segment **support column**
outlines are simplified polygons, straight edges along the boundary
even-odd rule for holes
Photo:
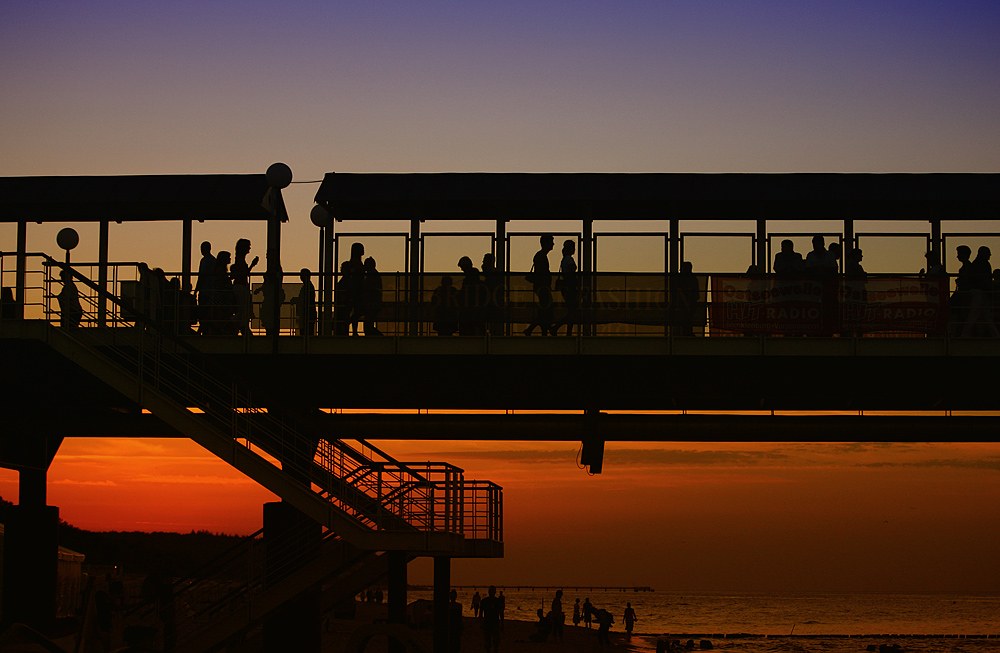
[[[420,219],[411,219],[410,224],[409,251],[409,264],[408,303],[410,316],[407,334],[413,336],[419,335],[419,322],[418,318],[420,301]]]
[[[102,292],[98,295],[98,325],[104,327],[107,323],[107,300],[106,295],[108,288],[109,220],[101,220],[99,227],[99,236],[98,259],[99,266],[98,275],[98,284]]]
[[[766,219],[758,219],[756,222],[756,259],[755,263],[760,274],[768,273],[767,234]]]
[[[10,509],[5,525],[3,564],[3,625],[21,622],[45,633],[55,617],[58,582],[58,537],[59,511],[56,506],[46,506],[46,471],[61,442],[62,437],[28,436],[5,436],[1,444],[2,462],[5,467],[19,469],[19,504]]]
[[[581,298],[584,306],[581,313],[584,317],[584,324],[580,325],[582,335],[594,336],[595,322],[592,311],[594,304],[594,263],[593,259],[594,249],[593,220],[590,206],[586,206],[586,215],[582,220],[582,239],[580,255],[580,262],[583,279],[584,294]]]
[[[842,262],[846,265],[847,254],[855,248],[855,240],[854,223],[853,219],[844,219],[844,241]]]
[[[679,220],[672,217],[669,221],[669,251],[668,255],[669,267],[668,272],[672,274],[677,274],[680,270],[680,245]]]
[[[190,292],[192,289],[191,279],[192,273],[192,219],[185,219],[182,223],[182,274],[181,283],[183,292]]]
[[[265,590],[272,588],[294,572],[319,556],[322,537],[322,531],[319,524],[286,502],[264,503]],[[263,626],[263,652],[268,653],[283,653],[287,651],[302,651],[306,653],[320,653],[322,641],[321,586],[317,583],[300,592],[295,598],[265,618]]]
[[[283,282],[280,253],[281,227],[280,217],[276,215],[269,218],[268,222],[266,252],[266,272],[275,274],[274,282],[280,287]],[[277,353],[280,329],[281,304],[275,300],[271,316],[272,324],[276,325],[271,335],[272,353]]]
[[[15,317],[19,319],[24,319],[24,310],[26,298],[26,269],[27,265],[26,248],[27,235],[26,237],[27,222],[22,220],[18,222],[17,233],[17,248],[15,282]]]
[[[388,623],[393,624],[406,624],[407,589],[407,553],[403,551],[390,551],[386,554],[388,558]],[[406,645],[390,638],[389,643],[389,653],[404,653]]]
[[[435,556],[433,572],[434,583],[433,590],[433,653],[449,653],[449,642],[451,630],[450,615],[450,568],[451,558],[443,556]]]
[[[944,264],[944,257],[941,226],[941,220],[936,218],[930,219],[931,233],[931,251],[936,251],[938,255],[938,259],[939,263]]]
[[[337,272],[334,268],[334,223],[331,218],[330,225],[323,228],[324,268],[323,304],[324,328],[321,334],[329,336],[333,333],[333,296],[334,281]]]

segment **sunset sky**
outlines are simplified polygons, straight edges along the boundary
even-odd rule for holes
[[[261,173],[275,160],[290,164],[297,182],[316,182],[327,172],[1000,172],[1000,5],[994,2],[478,2],[0,2],[0,175]],[[385,445],[400,457],[445,459],[467,469],[467,478],[492,479],[505,487],[506,560],[456,562],[457,581],[637,584],[680,589],[1000,590],[1000,445],[610,444],[603,476],[589,477],[575,466],[576,446],[564,443],[395,443]],[[49,500],[69,522],[84,528],[253,532],[271,495],[186,441],[83,439],[65,442],[49,473]],[[180,268],[180,225],[111,225],[111,258]],[[315,266],[317,229],[307,220],[317,183],[295,183],[285,192],[291,217],[283,232],[284,270]],[[923,265],[920,243],[865,254],[868,271],[914,271]],[[690,250],[698,272],[745,270],[749,247],[734,243],[721,251]],[[263,226],[195,225],[194,241],[211,239],[219,251],[245,235],[263,255]],[[607,269],[659,269],[658,253],[624,243],[600,262]],[[29,250],[55,253],[55,225],[29,225]],[[96,260],[97,226],[81,225],[75,260]],[[391,271],[402,262],[399,247],[370,243],[369,250]],[[17,473],[0,469],[0,497],[15,499]],[[946,224],[946,231],[1000,231],[1000,224]],[[839,230],[839,225],[785,224],[771,230]],[[15,228],[2,224],[0,251],[15,249]],[[452,266],[458,254],[446,248],[427,268]],[[899,229],[926,232],[927,224],[905,223]],[[373,225],[349,224],[337,229],[362,232]],[[889,226],[870,222],[857,230],[882,231]],[[426,230],[453,228],[429,220]]]

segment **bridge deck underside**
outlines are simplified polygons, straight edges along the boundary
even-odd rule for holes
[[[533,339],[532,350],[461,354],[464,343],[456,343],[456,353],[393,354],[393,337],[375,344],[384,350],[366,351],[359,341],[357,353],[214,353],[219,360],[272,393],[301,406],[348,409],[561,410],[868,411],[1000,411],[1000,395],[988,380],[997,367],[994,342],[978,349],[972,342],[911,340],[909,356],[899,340],[867,343],[861,353],[850,339],[807,339],[788,345],[785,352],[733,353],[731,344],[703,354],[662,353],[663,342],[647,342],[648,354],[634,347],[628,353],[576,353],[559,349],[569,344]],[[0,354],[11,371],[0,380],[0,401],[7,414],[50,412],[54,403],[68,411],[99,407],[133,409],[126,400],[37,340],[0,339]],[[214,342],[216,350],[231,349],[227,343]],[[265,338],[256,338],[254,346],[267,344]]]

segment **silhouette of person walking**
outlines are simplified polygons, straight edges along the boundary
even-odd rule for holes
[[[586,598],[583,605],[583,620],[586,628],[591,629],[592,625],[593,611],[594,613],[593,607],[588,598]]]
[[[231,335],[235,333],[233,321],[234,305],[232,283],[229,272],[229,267],[231,256],[228,251],[220,251],[216,257],[216,263],[212,279],[211,290],[212,309],[209,332],[214,335]]]
[[[481,596],[477,590],[472,597],[471,607],[475,617],[480,617],[481,600]]]
[[[562,605],[561,601],[563,594],[563,590],[557,590],[551,604],[551,610],[550,615],[552,623],[552,633],[554,641],[561,642],[563,638],[563,626],[565,619],[565,615],[562,609]]]
[[[363,300],[364,332],[366,336],[380,336],[384,335],[377,327],[377,319],[383,305],[382,295],[383,291],[382,278],[376,267],[376,262],[374,258],[370,257],[365,260],[364,267],[365,274],[363,284]]]
[[[1000,335],[992,317],[990,296],[992,289],[992,271],[990,263],[991,251],[988,247],[982,246],[978,249],[976,258],[970,263],[971,273],[968,278],[969,312],[961,335],[965,337],[978,336],[1000,337]]]
[[[481,624],[484,635],[484,642],[487,652],[492,649],[493,653],[498,653],[500,642],[500,604],[499,600],[496,596],[496,587],[491,585],[488,590],[488,596],[482,599],[480,607]]]
[[[462,607],[457,598],[457,591],[453,589],[449,591],[449,649],[450,653],[459,653],[461,649],[461,637],[464,630],[464,623],[462,615]]]
[[[964,334],[971,306],[971,292],[975,282],[975,275],[971,260],[971,248],[965,245],[961,245],[956,248],[956,257],[962,264],[955,280],[955,290],[950,299],[949,306],[950,323],[949,327],[950,335],[957,336]]]
[[[315,296],[315,288],[311,280],[311,272],[307,267],[300,270],[300,280],[302,283],[297,297],[293,300],[296,304],[299,330],[299,335],[315,335],[315,327],[317,319],[317,314]]]
[[[547,234],[540,237],[540,243],[541,249],[534,255],[532,267],[527,278],[532,284],[536,300],[536,313],[533,320],[524,331],[524,335],[530,336],[536,326],[540,328],[542,336],[548,335],[552,321],[552,294],[551,290],[552,278],[547,254],[554,248],[554,238]]]
[[[636,614],[629,601],[627,602],[627,606],[624,612],[623,619],[628,637],[631,638],[634,624],[637,619]]]
[[[469,257],[463,255],[458,262],[458,266],[463,272],[463,278],[462,285],[459,291],[459,335],[472,336],[482,334],[482,313],[481,300],[485,290],[479,272],[473,265]]]
[[[198,274],[195,291],[198,310],[199,334],[207,333],[206,326],[210,322],[211,304],[211,288],[216,260],[211,251],[211,244],[208,240],[201,243],[202,258],[199,263]]]
[[[563,318],[552,327],[552,334],[556,335],[560,326],[567,325],[567,336],[572,336],[574,324],[580,324],[580,285],[577,265],[573,257],[576,246],[574,240],[565,240],[562,249],[559,277],[556,281],[555,288],[561,292],[566,308],[566,312]]]
[[[781,249],[775,256],[773,266],[773,271],[775,275],[782,277],[798,277],[803,273],[804,267],[804,262],[801,254],[794,251],[794,243],[790,240],[786,239],[781,242]]]
[[[697,277],[693,272],[693,266],[691,262],[685,261],[680,264],[680,274],[670,276],[670,304],[672,308],[671,312],[673,323],[677,328],[679,336],[692,336],[695,323],[702,324],[697,314],[700,297],[700,287]]]
[[[452,276],[444,275],[441,280],[441,284],[434,291],[432,295],[432,327],[439,336],[451,336],[458,330],[458,296],[453,284]]]
[[[363,259],[365,249],[362,243],[353,243],[351,249],[351,256],[345,269],[342,268],[343,275],[341,280],[347,295],[346,302],[350,315],[349,319],[350,331],[353,335],[358,335],[358,324],[362,319],[364,311],[364,287],[365,271]]]
[[[62,284],[62,288],[58,294],[57,299],[60,311],[60,323],[61,327],[75,328],[79,326],[82,320],[83,312],[79,297],[79,292],[73,279],[72,272],[68,269],[63,269],[60,274]]]
[[[482,265],[483,280],[486,291],[485,314],[486,326],[492,336],[500,336],[505,334],[503,310],[505,305],[505,287],[503,273],[496,267],[494,254],[486,253],[483,258]]]
[[[573,608],[573,622],[574,626],[578,626],[582,618],[581,613],[581,608],[580,599],[576,598]]]
[[[250,273],[260,260],[256,256],[248,266],[246,258],[252,248],[249,239],[240,238],[235,245],[235,259],[230,266],[230,274],[232,281],[232,291],[235,301],[235,322],[237,334],[247,336],[252,335],[250,328],[250,320],[252,313],[252,302],[250,286]]]

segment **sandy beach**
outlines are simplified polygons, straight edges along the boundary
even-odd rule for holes
[[[500,653],[538,653],[551,650],[597,652],[601,650],[597,640],[597,628],[589,629],[568,624],[564,626],[564,637],[561,643],[552,642],[551,636],[546,643],[531,642],[528,637],[536,632],[535,624],[523,621],[505,620],[501,638]],[[323,650],[327,653],[348,653],[347,646],[352,635],[360,628],[369,626],[385,618],[386,606],[358,602],[357,614],[354,620],[328,619],[324,628]],[[485,651],[483,635],[478,620],[472,617],[465,616],[461,651],[465,653]],[[638,636],[633,638],[634,645],[630,644],[624,634],[613,627],[610,636],[612,647],[604,649],[630,653],[646,650],[648,643]],[[415,629],[406,629],[422,653],[431,653],[433,649],[433,633],[431,628]],[[371,653],[382,653],[388,648],[386,635],[375,635],[364,650]]]

